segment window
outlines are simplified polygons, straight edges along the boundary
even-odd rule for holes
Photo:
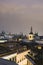
[[[11,61],[11,57],[9,60]]]
[[[14,61],[14,57],[13,56],[12,61]]]
[[[14,60],[16,63],[16,57],[15,55]]]
[[[21,58],[20,61],[21,63]]]

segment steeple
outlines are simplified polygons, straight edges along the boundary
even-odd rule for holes
[[[28,34],[33,34],[33,30],[31,25],[30,33]]]

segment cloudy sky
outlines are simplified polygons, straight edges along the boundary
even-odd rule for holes
[[[0,32],[3,30],[7,31],[5,32],[17,33],[24,32],[22,33],[28,34],[30,30],[31,25],[33,28],[34,33],[35,32],[39,32],[39,34],[43,35],[43,0],[0,0]]]

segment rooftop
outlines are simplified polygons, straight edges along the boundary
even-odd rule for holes
[[[0,58],[0,65],[17,65],[15,62],[7,60]]]
[[[0,47],[0,57],[4,56],[15,53],[19,53],[23,52],[27,50],[27,49],[26,45],[25,47],[20,45],[17,45],[11,48],[11,49],[7,47],[1,46]]]

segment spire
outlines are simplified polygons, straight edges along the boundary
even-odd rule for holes
[[[31,27],[31,33],[32,31],[32,25]]]
[[[31,25],[30,34],[33,34],[33,30]]]

